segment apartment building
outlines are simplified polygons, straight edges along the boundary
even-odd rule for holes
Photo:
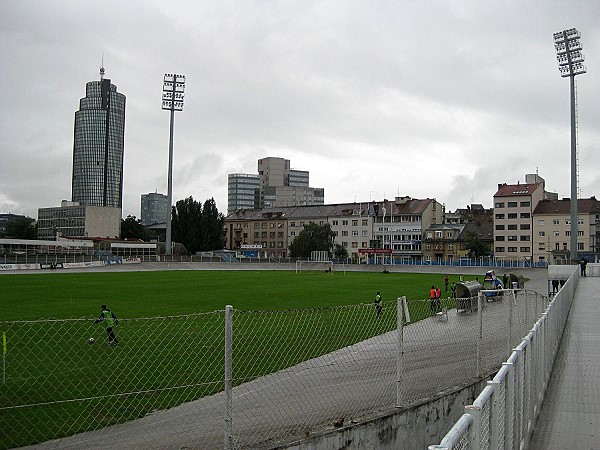
[[[571,212],[571,201],[568,197],[561,200],[543,200],[538,203],[533,212],[533,253],[534,261],[546,261],[550,263],[563,263],[570,260]],[[600,249],[600,202],[594,197],[577,200],[578,215],[577,234],[577,252],[580,257],[584,256],[591,260],[596,260]]]
[[[225,220],[226,232],[226,248],[259,255],[263,257],[289,257],[288,250],[289,245],[293,240],[303,230],[305,225],[312,222],[321,225],[329,223],[336,237],[335,243],[343,246],[347,249],[349,257],[357,257],[358,249],[368,247],[371,236],[372,224],[372,217],[367,216],[366,205],[353,203],[347,204],[296,206],[273,208],[267,208],[260,210],[239,210],[227,216]]]
[[[422,246],[423,232],[434,224],[442,224],[444,210],[442,205],[434,199],[415,199],[408,196],[397,197],[392,201],[385,200],[381,202],[372,204],[368,208],[374,216],[372,243],[369,248],[360,251],[361,254],[381,254],[385,257],[390,256],[397,259],[403,259],[413,261],[420,261],[422,257]]]
[[[538,203],[545,198],[544,183],[540,177],[535,182],[520,184],[499,184],[498,189],[494,197],[494,246],[493,253],[496,258],[503,258],[507,260],[533,260],[533,212]]]

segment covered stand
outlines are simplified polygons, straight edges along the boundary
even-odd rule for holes
[[[482,287],[482,285],[477,281],[465,281],[456,283],[456,290],[457,312],[462,312],[467,311],[471,312],[477,310],[478,294]]]

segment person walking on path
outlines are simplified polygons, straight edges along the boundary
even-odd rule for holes
[[[580,262],[580,264],[581,276],[586,277],[586,270],[587,262],[585,258],[582,258]]]
[[[115,314],[103,304],[101,307],[101,313],[99,317],[94,322],[94,324],[98,323],[103,322],[105,323],[108,340],[108,345],[118,345],[119,342],[116,337],[114,333],[114,327],[118,324],[118,320]]]
[[[448,292],[449,280],[449,278],[447,274],[444,279],[445,291],[446,292]]]
[[[382,310],[381,302],[382,300],[379,290],[376,294],[374,302],[375,307],[376,311],[376,315],[378,318],[381,314]]]

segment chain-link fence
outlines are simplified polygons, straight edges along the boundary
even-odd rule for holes
[[[89,319],[0,322],[0,331],[6,338],[0,399],[0,447],[7,448],[53,440],[39,448],[104,448],[109,441],[112,448],[265,448],[283,444],[414,403],[437,392],[465,384],[499,366],[543,311],[546,300],[533,292],[505,290],[501,297],[475,299],[475,310],[457,313],[455,299],[443,299],[435,306],[428,301],[388,302],[379,314],[374,304],[281,311],[254,311],[232,310],[185,316],[122,320],[115,330],[120,345],[108,345],[104,330]],[[398,322],[398,311],[404,311],[404,324]]]

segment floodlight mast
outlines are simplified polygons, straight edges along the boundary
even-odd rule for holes
[[[171,239],[172,229],[171,225],[172,213],[172,183],[173,161],[173,141],[174,119],[174,112],[183,110],[184,99],[185,79],[185,75],[169,74],[165,74],[164,77],[162,101],[162,110],[170,110],[170,124],[169,147],[168,178],[168,186],[167,193],[169,209],[166,222],[166,231],[165,254],[172,255],[172,244]]]
[[[580,41],[580,34],[577,29],[572,28],[560,32],[554,33],[554,42],[558,65],[562,77],[570,77],[570,105],[571,127],[571,217],[570,258],[572,262],[577,261],[578,214],[577,207],[577,152],[576,139],[577,135],[576,124],[577,120],[576,113],[576,100],[575,83],[574,76],[581,74],[586,73],[586,69],[583,63],[584,57],[581,52],[582,48]]]

